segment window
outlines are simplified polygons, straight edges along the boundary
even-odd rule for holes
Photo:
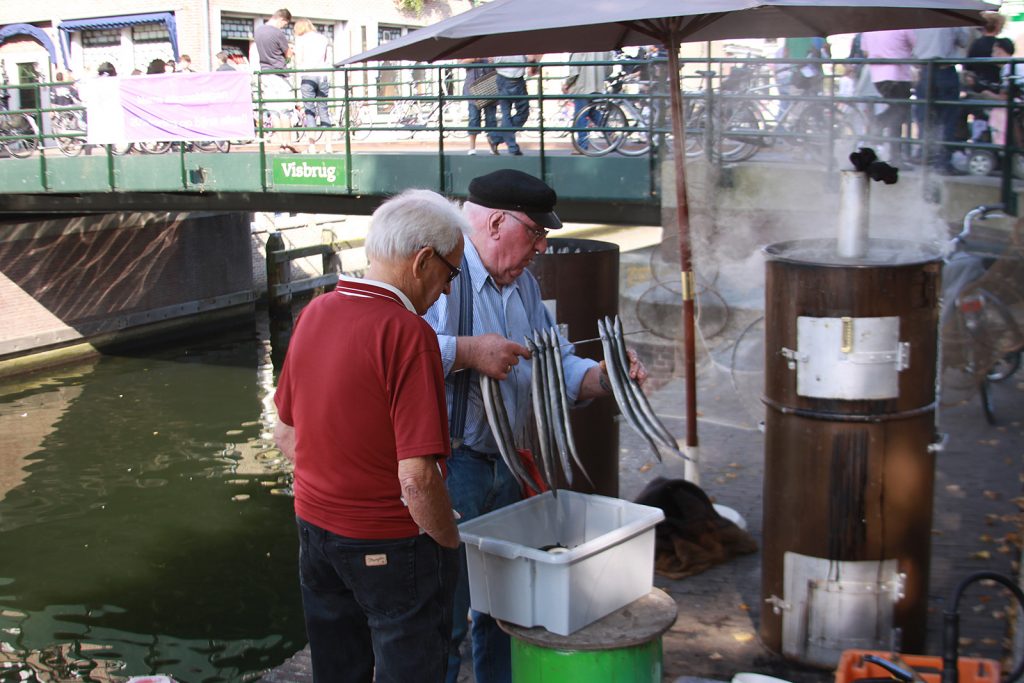
[[[402,29],[397,27],[393,27],[379,26],[378,31],[378,44],[382,44],[401,37],[403,33]]]
[[[320,24],[314,23],[314,27],[317,32],[323,35],[327,38],[329,45],[333,45],[334,32],[332,24]]]
[[[132,27],[132,39],[134,43],[157,42],[170,42],[170,36],[166,24],[162,23],[152,23],[137,25]]]
[[[114,28],[112,29],[91,29],[82,31],[82,43],[84,47],[107,47],[120,45],[121,41],[121,28]]]
[[[221,34],[222,38],[229,39],[251,40],[253,35],[253,20],[250,18],[228,17],[221,17]]]

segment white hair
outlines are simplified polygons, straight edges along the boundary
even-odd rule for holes
[[[392,261],[407,258],[423,247],[431,247],[441,254],[451,253],[458,245],[461,234],[468,232],[469,226],[457,204],[430,190],[412,189],[395,196],[386,201],[373,212],[365,243],[366,256],[370,261],[377,260]]]

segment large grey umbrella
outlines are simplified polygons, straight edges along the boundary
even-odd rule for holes
[[[345,63],[389,59],[428,61],[518,54],[596,51],[659,43],[667,48],[670,86],[681,274],[683,289],[683,331],[686,392],[686,447],[695,460],[697,446],[694,307],[694,287],[683,147],[684,126],[678,55],[681,42],[747,38],[806,37],[901,28],[948,27],[983,24],[980,12],[998,10],[998,6],[974,0],[495,0],[347,59]]]

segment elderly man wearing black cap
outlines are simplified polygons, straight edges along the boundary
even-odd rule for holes
[[[545,182],[519,171],[504,169],[474,179],[469,186],[469,196],[462,209],[471,229],[466,240],[461,274],[424,317],[437,333],[445,375],[452,448],[447,483],[453,506],[465,521],[522,499],[520,487],[500,457],[484,413],[477,372],[500,381],[501,394],[515,435],[523,435],[531,418],[530,353],[521,342],[536,329],[548,329],[556,322],[542,302],[539,285],[527,268],[536,254],[546,250],[548,232],[563,225],[554,211],[557,195]],[[489,615],[474,612],[472,622],[474,672],[477,683],[500,683],[511,681],[509,640]],[[571,403],[610,395],[610,386],[601,364],[576,356],[568,341],[561,338],[566,390]],[[456,682],[461,664],[459,647],[468,630],[469,589],[463,550],[463,571],[455,593],[454,620],[447,681]],[[631,374],[642,382],[647,372],[631,350]]]

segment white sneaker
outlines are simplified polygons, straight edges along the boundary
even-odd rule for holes
[[[467,155],[474,156],[472,155],[476,155],[476,148],[467,150]]]

